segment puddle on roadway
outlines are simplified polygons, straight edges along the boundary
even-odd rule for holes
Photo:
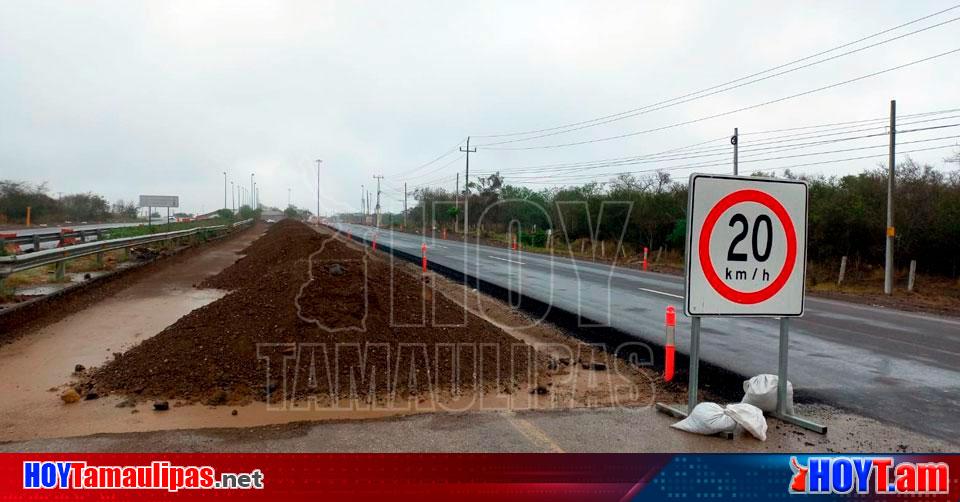
[[[235,252],[243,250],[258,234],[244,235],[145,277],[126,289],[85,309],[0,348],[0,440],[79,435],[110,431],[145,430],[164,427],[151,424],[147,413],[131,414],[129,408],[115,408],[116,400],[108,398],[65,406],[59,398],[59,391],[50,391],[74,380],[72,373],[76,364],[92,367],[100,365],[111,358],[114,352],[121,352],[157,333],[187,313],[222,297],[226,292],[218,290],[200,290],[193,287],[194,283],[225,268],[238,258]],[[200,412],[193,420],[208,420],[208,416]]]

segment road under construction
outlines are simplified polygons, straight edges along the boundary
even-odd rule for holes
[[[825,437],[771,418],[768,440],[695,436],[668,427],[674,420],[653,410],[654,401],[682,402],[687,388],[660,375],[664,307],[679,304],[682,288],[676,278],[565,258],[339,224],[317,228],[288,219],[272,225],[260,224],[214,241],[193,244],[90,285],[1,311],[4,330],[0,347],[0,449],[5,450],[333,451],[840,451],[868,450],[937,451],[955,448],[948,410],[955,407],[957,320],[811,298],[807,317],[797,321],[792,372],[799,409],[832,427]],[[774,370],[776,339],[768,321],[738,319],[704,324],[703,359],[720,375],[717,383],[704,382],[702,400],[737,400],[741,377]],[[678,352],[685,352],[687,323],[678,324]],[[429,272],[421,271],[420,256],[426,243]],[[926,421],[908,420],[908,413],[923,413]],[[633,342],[629,351],[616,350],[623,341]],[[544,304],[556,312],[541,317]]]

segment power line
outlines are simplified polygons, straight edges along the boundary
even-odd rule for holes
[[[498,171],[504,175],[521,175],[547,172],[552,176],[572,171],[586,171],[595,169],[642,164],[660,163],[667,161],[688,160],[724,156],[729,155],[729,148],[725,147],[719,152],[676,156],[642,156],[609,162],[595,163],[591,165],[573,165],[566,167],[526,169],[509,169]],[[757,143],[741,150],[746,153],[743,158],[750,158],[775,152],[786,151],[881,136],[885,136],[887,132],[879,132],[873,134],[869,134],[802,143],[796,143],[797,140],[783,140]],[[921,128],[907,129],[897,131],[903,134],[945,128],[956,127],[960,124],[948,124]],[[903,126],[925,122],[929,120],[902,123]],[[820,135],[824,138],[838,133]],[[876,130],[876,127],[861,130]],[[788,141],[794,144],[780,144]],[[960,115],[950,116],[957,119]],[[758,146],[772,144],[776,146]],[[818,136],[814,137],[801,139],[813,139]]]
[[[557,168],[585,167],[613,165],[618,162],[654,158],[664,158],[673,156],[682,151],[684,156],[690,153],[719,152],[728,153],[729,147],[726,143],[728,135],[683,146],[652,153],[586,161],[539,164],[503,169],[499,172],[538,172],[553,171]],[[823,131],[811,131],[765,138],[760,142],[753,142],[747,145],[746,151],[751,150],[756,146],[826,136],[828,131],[836,131],[829,134],[844,134],[885,128],[888,117],[812,125],[789,128],[743,133],[739,135],[752,135],[786,131],[805,130],[823,128]],[[923,117],[960,111],[960,108],[924,112],[901,116],[904,118]],[[955,115],[948,117],[931,118],[903,123],[903,125],[943,120],[959,116]],[[850,130],[862,124],[881,121],[885,124],[860,129]],[[702,146],[721,141],[725,142],[723,146],[709,147]],[[786,138],[796,138],[791,140]]]
[[[433,170],[420,174],[413,176],[407,177],[403,178],[408,181],[432,175],[457,162],[465,157],[465,155],[461,155],[455,158]]]
[[[717,89],[732,84],[768,73],[839,50],[925,20],[958,8],[960,4],[948,8],[872,34],[844,44],[758,72],[678,97],[626,111],[600,117],[590,120],[572,123],[554,127],[510,133],[481,135],[476,137],[492,138],[534,134],[584,125],[619,117],[676,101]],[[946,23],[942,23],[927,28],[936,27]],[[956,21],[954,19],[947,22]]]
[[[580,174],[574,175],[551,175],[550,179],[565,179],[569,180],[590,179],[606,176],[614,176],[622,174],[637,174],[661,171],[669,171],[707,167],[727,166],[729,162],[710,162],[698,162],[679,165],[633,171],[610,172],[587,175]],[[800,154],[760,158],[749,158],[739,162],[744,163],[765,162],[765,161],[833,154],[877,148],[886,148],[888,143],[876,145],[806,153]],[[954,135],[903,142],[899,142],[898,145],[913,144],[939,140],[960,138],[958,135]],[[513,180],[519,179],[521,180],[542,179],[538,176],[521,176],[507,176],[503,178]],[[897,133],[915,132],[915,130],[904,130]],[[953,127],[960,126],[958,122],[947,127]]]
[[[619,135],[576,142],[548,145],[521,147],[485,147],[490,150],[526,150],[560,148],[620,139],[669,129],[700,122],[770,105],[848,84],[908,67],[959,52],[960,48],[951,50],[874,72],[806,91],[767,101],[723,112],[659,127]]]
[[[435,163],[447,156],[457,151],[460,146],[467,139],[465,138],[439,156],[427,162],[408,170],[397,173],[392,173],[391,176],[396,177],[403,177]]]
[[[866,46],[787,70],[700,95],[668,104],[647,109],[612,119],[578,127],[522,138],[494,142],[479,146],[484,147],[528,141],[572,132],[637,116],[687,103],[763,81],[817,65],[856,53],[912,35],[959,20],[960,16],[944,22]]]
[[[877,117],[879,118],[825,124],[776,129],[765,130],[761,131],[752,131],[744,133],[740,133],[741,136],[793,131],[807,129],[832,126],[849,125],[870,122],[884,122],[884,128],[890,117]],[[960,108],[946,109],[906,115],[901,115],[902,118],[914,118],[955,112],[960,111]]]
[[[887,153],[875,154],[822,161],[774,167],[770,168],[755,169],[755,172],[773,171],[783,169],[792,169],[800,167],[807,167],[817,165],[822,165],[875,158],[887,157]],[[905,155],[910,153],[914,153],[952,148],[957,148],[957,143],[949,144],[923,148],[901,151],[897,151],[897,155]],[[564,186],[573,186],[574,181],[568,181],[566,182],[519,182],[510,184],[523,185]],[[614,181],[596,181],[594,180],[589,182],[604,185],[612,184]],[[715,167],[729,167],[728,163],[718,164]],[[655,170],[645,172],[652,172],[657,170]]]

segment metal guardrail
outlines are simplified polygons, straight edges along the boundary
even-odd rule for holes
[[[38,251],[24,254],[7,256],[0,256],[0,281],[14,273],[52,264],[58,264],[57,276],[62,277],[66,261],[86,256],[97,255],[110,251],[125,249],[137,246],[201,234],[226,230],[231,230],[252,224],[254,220],[248,219],[228,225],[221,225],[201,227],[177,231],[152,234],[141,236],[106,240]]]
[[[111,227],[77,230],[41,233],[19,236],[0,233],[0,249],[5,249],[7,245],[22,246],[30,246],[31,253],[41,250],[41,244],[51,242],[58,242],[61,248],[78,242],[82,244],[94,238],[99,241],[109,239],[112,232],[130,228],[135,228],[149,225],[144,223],[136,226]],[[164,225],[166,223],[160,223],[156,226]]]
[[[112,228],[102,228],[100,229],[88,229],[66,232],[56,232],[42,233],[20,236],[6,236],[0,235],[0,248],[4,248],[9,245],[24,246],[30,246],[33,251],[39,250],[42,243],[53,242],[59,242],[62,247],[68,242],[78,241],[83,244],[89,239],[103,240],[107,238]]]

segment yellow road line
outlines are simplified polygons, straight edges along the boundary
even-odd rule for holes
[[[564,453],[564,450],[557,444],[544,432],[539,428],[530,422],[517,416],[512,411],[504,414],[505,418],[518,432],[536,446],[544,450],[554,453]]]

